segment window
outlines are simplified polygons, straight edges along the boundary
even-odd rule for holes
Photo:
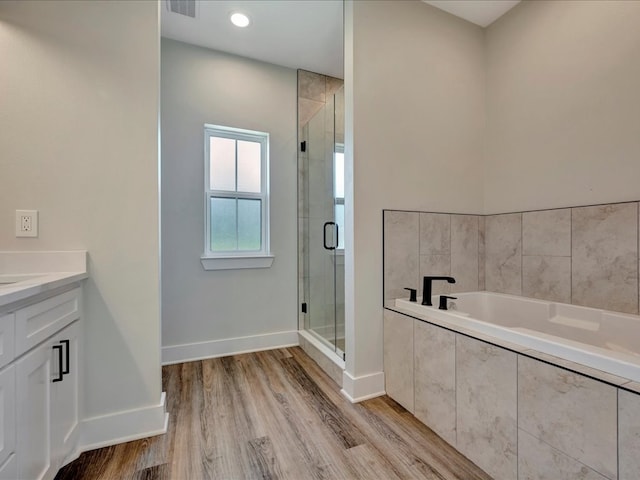
[[[334,216],[338,229],[338,243],[337,247],[338,251],[344,251],[344,195],[345,186],[344,177],[344,144],[336,144],[334,155]]]
[[[273,258],[269,253],[268,222],[269,207],[268,202],[268,133],[258,132],[214,125],[205,125],[205,246],[202,262],[205,269],[253,268],[270,266]]]

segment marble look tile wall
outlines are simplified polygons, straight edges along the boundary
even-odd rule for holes
[[[404,267],[395,263],[393,250],[398,242],[385,249],[385,303],[395,295],[403,294],[402,287],[412,286],[421,290],[421,277],[428,274],[452,275],[458,282],[454,285],[438,282],[434,284],[434,295],[465,291],[484,290],[585,306],[626,313],[638,314],[640,301],[639,278],[640,265],[638,228],[640,223],[640,210],[638,202],[612,204],[483,216],[431,213],[385,211],[385,217],[403,214],[414,216],[413,227],[418,223],[418,254],[404,252],[402,259],[405,266],[411,265],[411,272],[403,276],[400,272]],[[385,223],[385,243],[390,235],[401,236],[400,232],[392,231],[392,223]],[[411,249],[416,247],[415,231],[405,232],[411,239]],[[399,285],[399,281],[407,282],[417,274],[414,285]]]
[[[638,203],[620,204],[578,208],[572,209],[572,301],[577,304],[630,313],[638,313]]]
[[[414,414],[414,337],[413,333],[414,323],[412,318],[384,309],[384,335],[383,346],[385,381],[385,387],[386,393],[409,411]]]
[[[614,387],[578,374],[525,357],[518,357],[518,427],[549,446],[566,454],[575,461],[579,462],[609,479],[617,478],[617,391]],[[558,469],[567,467],[569,460],[558,460]],[[525,458],[534,454],[528,453]]]
[[[493,215],[485,218],[485,286],[486,290],[517,295],[522,295],[522,214]]]
[[[518,479],[573,480],[609,480],[591,468],[590,468],[524,431],[519,428],[518,433]]]
[[[618,405],[619,409],[618,418],[619,460],[619,480],[630,480],[637,479],[640,474],[640,395],[619,389],[618,396]]]
[[[388,394],[403,404],[413,405],[415,416],[444,439],[497,480],[525,479],[530,480],[638,480],[640,467],[640,384],[531,350],[520,351],[508,346],[499,346],[438,326],[435,319],[413,319],[413,338],[410,323],[412,317],[385,309],[385,378]]]
[[[638,214],[638,202],[614,204],[520,213],[522,220],[521,236],[517,234],[517,220],[504,218],[513,215],[492,215],[485,218],[487,224],[486,289],[490,291],[519,294],[528,297],[586,306],[627,313],[638,314]],[[518,292],[517,267],[521,261],[521,291]],[[520,256],[515,247],[519,239],[523,245]],[[504,237],[510,234],[511,245]],[[493,234],[490,226],[497,230],[499,234]],[[501,230],[494,226],[497,221]]]
[[[456,445],[456,409],[451,407],[456,403],[456,374],[455,333],[429,324],[425,322],[414,321],[414,396],[415,416],[433,430],[451,445]]]
[[[484,263],[483,258],[481,226],[484,218],[473,215],[448,214],[385,210],[384,215],[384,304],[394,299],[409,296],[404,287],[416,288],[421,296],[422,288],[422,277],[428,275],[438,275],[453,276],[456,280],[455,285],[444,282],[434,282],[432,291],[434,295],[478,290],[484,281],[484,273],[481,274],[481,267]]]
[[[493,478],[506,480],[517,478],[517,384],[516,353],[461,335],[456,335],[456,411],[457,449],[479,466]]]
[[[384,296],[385,300],[408,297],[408,292],[404,288],[419,288],[419,214],[414,212],[388,211],[384,216],[384,257],[385,267]]]

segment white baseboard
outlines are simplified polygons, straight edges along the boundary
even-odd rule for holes
[[[111,414],[85,419],[81,425],[78,453],[108,446],[158,435],[166,433],[168,425],[168,414],[165,409],[166,399],[166,393],[163,391],[159,404],[132,410],[118,412]]]
[[[344,369],[342,387],[341,393],[351,402],[356,403],[383,395],[385,395],[384,372],[378,372],[358,377],[354,377]]]
[[[203,342],[162,347],[162,364],[165,365],[205,359],[272,349],[289,347],[298,345],[298,330],[287,331],[260,335],[233,338]]]

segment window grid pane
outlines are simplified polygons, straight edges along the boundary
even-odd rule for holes
[[[262,234],[261,215],[262,211],[261,200],[247,199],[242,199],[238,198],[238,250],[245,251],[259,251],[262,247]]]
[[[237,141],[237,190],[241,192],[261,193],[261,144],[257,142],[245,141]]]
[[[211,136],[209,148],[210,166],[210,190],[216,190],[236,191],[236,141],[233,139]]]
[[[210,200],[210,247],[211,251],[216,252],[232,251],[237,249],[237,212],[236,199],[228,198],[212,197]]]

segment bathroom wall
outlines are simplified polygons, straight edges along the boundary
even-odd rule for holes
[[[423,277],[427,275],[450,276],[455,277],[456,283],[452,284],[442,281],[433,282],[432,295],[484,290],[484,225],[485,221],[484,216],[384,210],[384,295],[385,305],[394,299],[409,297],[405,288],[415,288],[420,298],[423,291]]]
[[[170,362],[288,344],[297,343],[296,200],[296,71],[162,38],[161,58],[162,66],[162,292],[163,309],[162,324],[163,361]],[[204,249],[203,174],[204,168],[203,127],[207,123],[270,132],[270,246],[275,259],[271,268],[236,270],[205,271],[199,261]]]
[[[620,312],[638,314],[639,297],[638,280],[639,265],[638,260],[638,202],[623,203],[486,216],[486,290],[605,309]]]
[[[482,167],[484,112],[484,58],[482,29],[424,3],[416,1],[347,1],[345,8],[345,68],[347,188],[347,225],[345,265],[346,279],[346,319],[347,331],[345,389],[357,389],[359,378],[372,385],[382,377],[382,306],[378,300],[382,289],[382,208],[474,213],[483,200]]]
[[[440,281],[434,284],[434,294],[479,290],[491,291],[634,314],[639,314],[639,202],[624,203],[479,216],[469,216],[412,212],[384,211],[384,257],[385,303],[395,298],[409,296],[404,287],[422,288],[421,280],[424,275],[452,275],[458,282],[452,286]]]
[[[486,86],[487,124],[484,184],[484,214],[638,200],[640,196],[640,163],[637,156],[640,151],[640,48],[640,1],[523,1],[486,29]]]
[[[2,1],[0,5],[0,173],[0,249],[21,251],[87,249],[90,278],[85,283],[84,333],[85,357],[84,395],[85,415],[91,417],[121,413],[133,416],[159,404],[161,395],[158,176],[159,4],[147,1],[101,2]],[[39,213],[39,238],[14,238],[15,209],[37,209]],[[110,420],[110,430],[98,433],[115,436],[120,425]],[[136,429],[130,420],[126,428]],[[98,441],[94,436],[83,441]]]

